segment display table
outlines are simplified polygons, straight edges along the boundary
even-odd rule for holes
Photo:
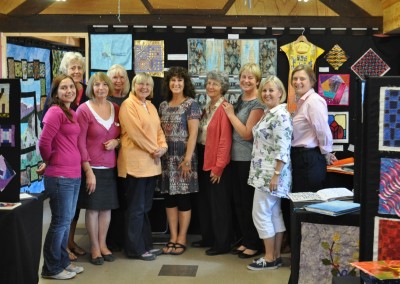
[[[300,249],[301,239],[301,223],[303,222],[321,224],[343,225],[352,226],[359,226],[360,219],[359,212],[357,212],[340,216],[334,217],[329,216],[311,212],[301,209],[305,204],[311,204],[309,203],[294,203],[290,201],[291,223],[291,272],[290,283],[297,284],[299,276]]]
[[[43,216],[43,206],[44,194],[36,195],[37,199],[24,200],[20,206],[12,210],[0,210],[0,284],[29,284],[38,283],[38,275],[41,252]]]

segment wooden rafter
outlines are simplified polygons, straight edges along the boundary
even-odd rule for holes
[[[371,15],[354,3],[350,0],[319,0],[320,2],[324,4],[335,12],[340,16],[351,17],[371,17]]]
[[[38,14],[42,11],[49,7],[50,5],[54,3],[54,0],[27,0],[24,2],[9,13],[9,15],[33,15]]]

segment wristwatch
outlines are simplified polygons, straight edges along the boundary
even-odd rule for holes
[[[280,175],[282,173],[280,171],[276,171],[275,169],[274,174],[276,175]]]

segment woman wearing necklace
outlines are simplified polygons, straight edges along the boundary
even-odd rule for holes
[[[82,176],[82,183],[78,201],[81,208],[86,208],[85,222],[91,244],[91,253],[89,260],[92,264],[101,265],[105,261],[114,261],[114,257],[106,244],[106,238],[111,216],[111,210],[118,207],[118,203],[116,183],[116,149],[119,145],[120,127],[118,117],[119,107],[115,104],[108,101],[107,97],[113,93],[113,86],[111,81],[106,74],[99,72],[91,76],[88,83],[86,95],[91,99],[80,106],[77,111],[78,120],[81,130],[78,141],[78,145],[82,155],[82,166],[84,173]]]
[[[191,217],[191,210],[190,193],[198,192],[197,156],[195,150],[200,117],[201,117],[201,112],[197,103],[194,99],[194,88],[190,78],[186,69],[182,67],[171,67],[165,74],[163,82],[163,88],[166,100],[160,104],[159,113],[168,146],[168,151],[162,161],[163,172],[162,170],[161,193],[166,194],[165,199],[166,212],[170,231],[170,240],[162,251],[166,254],[180,255],[186,250],[186,237]]]
[[[197,140],[198,144],[199,174],[199,215],[202,239],[191,244],[195,247],[212,247],[205,252],[210,256],[222,254],[229,252],[231,247],[232,225],[231,188],[228,187],[228,177],[224,170],[230,160],[230,155],[232,140],[232,127],[222,105],[226,101],[224,97],[229,88],[229,79],[227,75],[221,72],[212,71],[207,74],[206,81],[206,91],[210,101],[206,106],[203,112],[199,127],[199,134]]]
[[[258,101],[258,86],[261,80],[261,71],[258,65],[254,63],[248,63],[243,66],[239,73],[240,86],[242,90],[242,95],[234,106],[226,102],[223,103],[223,107],[233,127],[233,139],[231,153],[231,161],[228,167],[229,171],[230,186],[233,191],[233,199],[236,216],[240,233],[241,242],[240,246],[232,250],[232,254],[237,254],[241,258],[252,258],[260,253],[260,249],[262,244],[252,219],[252,209],[254,192],[254,188],[247,184],[249,172],[253,142],[252,127],[259,121],[263,114],[264,106]]]

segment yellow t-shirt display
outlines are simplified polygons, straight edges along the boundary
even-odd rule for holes
[[[290,81],[292,70],[297,66],[301,64],[309,64],[313,69],[317,58],[324,53],[324,49],[305,41],[295,41],[288,44],[281,46],[281,50],[285,53],[288,58],[289,62],[289,69],[288,92],[287,107],[289,112],[292,113],[296,110],[297,105],[296,102],[295,93]]]

